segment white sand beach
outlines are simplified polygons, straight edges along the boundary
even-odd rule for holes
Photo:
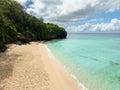
[[[3,79],[0,82],[0,90],[81,90],[77,83],[65,69],[61,64],[56,61],[58,60],[56,60],[51,56],[50,55],[45,47],[45,45],[41,43],[36,42],[32,42],[32,43],[24,45],[10,45],[10,47],[7,51],[6,55],[10,57],[8,57],[8,60],[11,56],[16,55],[16,57],[10,59],[15,59],[11,62],[9,59],[9,62],[6,63],[11,63],[12,66],[11,68],[11,72],[6,72],[8,73],[1,72],[0,70],[0,74],[4,73],[4,74],[9,74],[8,76],[7,76]],[[2,61],[0,61],[0,63],[4,62]],[[4,68],[6,67],[3,67],[3,71],[4,71]],[[5,70],[9,70],[10,69],[5,69]],[[0,64],[0,65],[4,65],[3,64]],[[12,73],[10,74],[9,73]]]

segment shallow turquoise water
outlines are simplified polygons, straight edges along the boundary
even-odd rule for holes
[[[61,63],[64,64],[68,71],[72,74],[76,76],[78,80],[82,83],[90,90],[120,90],[120,34],[69,34],[67,39],[61,40],[55,40],[48,42],[47,43],[48,48],[49,48],[58,60],[60,60]]]

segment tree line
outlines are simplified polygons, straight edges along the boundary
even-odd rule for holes
[[[0,0],[0,51],[4,51],[4,45],[9,43],[13,43],[17,41],[21,41],[23,43],[27,43],[34,40],[34,41],[37,40],[49,40],[53,39],[66,38],[67,34],[67,33],[64,28],[60,27],[57,25],[50,23],[44,23],[43,19],[39,19],[34,16],[27,14],[22,6],[17,2],[13,0]]]

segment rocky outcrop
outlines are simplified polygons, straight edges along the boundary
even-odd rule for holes
[[[4,44],[0,44],[0,52],[4,52],[7,48]]]

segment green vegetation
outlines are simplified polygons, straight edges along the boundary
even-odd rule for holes
[[[26,13],[24,9],[20,4],[13,0],[0,0],[0,51],[3,51],[3,48],[4,44],[8,43],[12,43],[18,41],[22,41],[20,42],[25,43],[35,40],[48,40],[58,38],[66,38],[67,34],[65,30],[63,29],[65,28],[62,28],[56,25],[51,23],[47,23],[47,24],[43,22],[43,19],[39,19]]]

